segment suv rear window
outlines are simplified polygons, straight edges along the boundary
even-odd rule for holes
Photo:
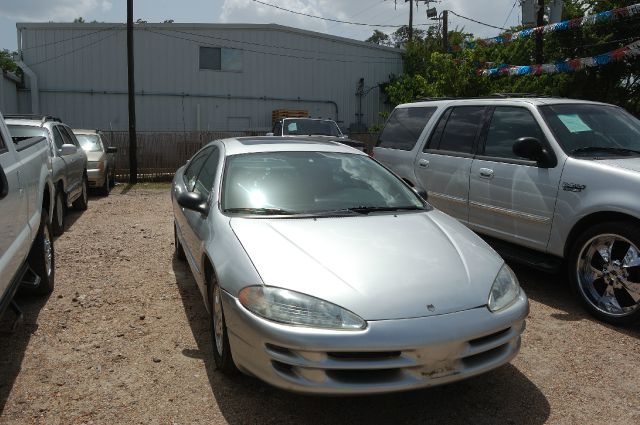
[[[431,138],[428,148],[452,152],[457,152],[469,154],[473,152],[474,144],[478,134],[483,124],[486,111],[486,106],[462,106],[453,108],[449,114],[445,112],[442,116]]]
[[[437,108],[435,107],[411,107],[407,108],[396,108],[390,116],[378,140],[377,147],[409,151],[413,149],[421,133],[429,120]]]

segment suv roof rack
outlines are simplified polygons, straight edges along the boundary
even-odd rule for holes
[[[48,121],[62,122],[60,118],[49,115],[33,114],[8,114],[3,116],[6,119],[23,119],[40,120],[42,124]]]
[[[544,95],[532,93],[493,93],[486,96],[450,97],[432,97],[420,98],[415,101],[432,101],[453,100],[476,99],[486,99],[519,98],[549,98],[554,97],[549,95]]]

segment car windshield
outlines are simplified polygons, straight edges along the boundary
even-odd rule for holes
[[[291,119],[286,119],[283,124],[283,135],[317,135],[336,136],[340,136],[341,133],[337,125],[334,121],[328,120],[304,119],[299,120]]]
[[[83,150],[87,152],[98,152],[103,150],[98,135],[88,134],[75,134]]]
[[[223,185],[222,210],[229,213],[239,213],[277,215],[299,214],[344,213],[365,214],[376,211],[416,210],[425,208],[424,202],[396,177],[369,157],[360,155],[326,152],[267,152],[229,156],[226,161]]]
[[[539,108],[549,126],[563,149],[567,154],[578,157],[640,156],[640,121],[622,109],[614,106],[589,104],[559,104],[557,105],[546,105]]]
[[[39,127],[28,126],[18,125],[8,125],[9,132],[15,144],[25,140],[35,137],[47,137],[47,133],[46,129]]]

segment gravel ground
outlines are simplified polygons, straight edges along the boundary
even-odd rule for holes
[[[226,424],[387,424],[466,423],[483,424],[587,424],[596,423],[623,424],[640,423],[640,325],[620,330],[597,322],[588,317],[573,298],[563,279],[516,266],[515,270],[531,300],[531,311],[520,354],[511,364],[471,380],[432,389],[375,397],[321,398],[296,395],[277,390],[250,377],[227,378],[215,370],[206,311],[187,266],[173,259],[172,215],[168,189],[128,188],[118,186],[109,197],[93,197],[86,213],[71,213],[68,231],[56,241],[56,289],[49,298],[18,298],[25,313],[25,322],[15,334],[0,336],[0,423],[23,424],[27,423],[182,424],[203,423]]]

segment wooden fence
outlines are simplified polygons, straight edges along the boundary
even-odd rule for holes
[[[139,181],[164,181],[171,180],[176,170],[180,167],[203,146],[210,141],[230,137],[253,136],[260,135],[252,132],[224,132],[203,131],[199,132],[137,132],[137,143],[138,177]],[[127,181],[129,177],[129,137],[128,132],[107,132],[102,133],[107,146],[113,146],[119,148],[116,157],[116,176],[119,181]],[[362,133],[349,135],[352,139],[362,141],[371,149],[375,143],[377,134]]]

